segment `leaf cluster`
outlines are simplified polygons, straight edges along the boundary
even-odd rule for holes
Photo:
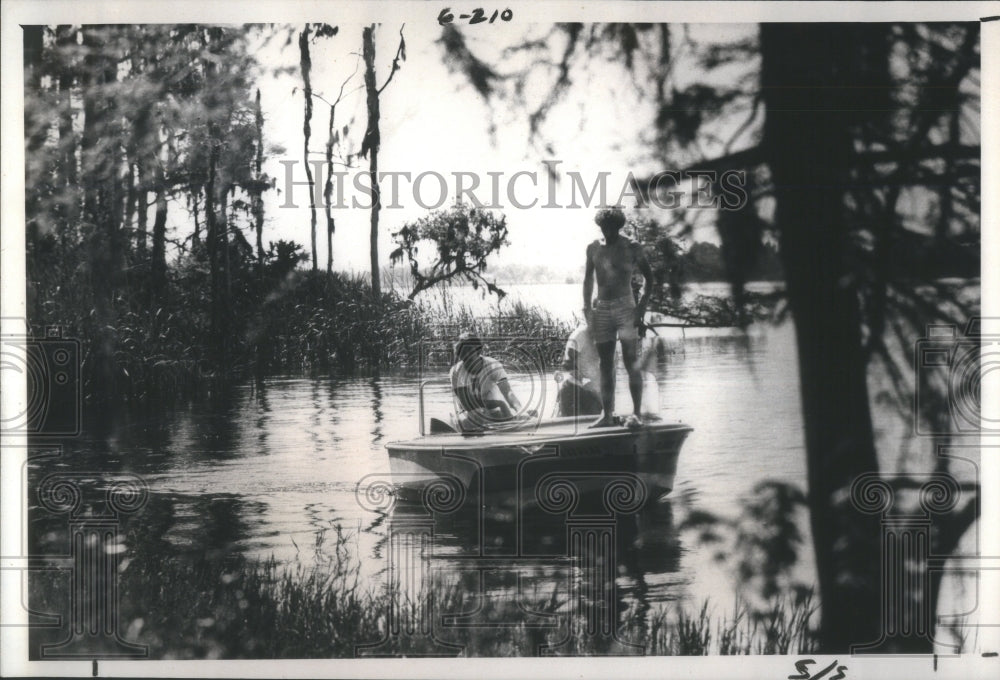
[[[390,254],[390,261],[394,264],[406,262],[415,285],[409,296],[411,300],[420,292],[440,283],[455,280],[464,280],[477,289],[482,285],[490,292],[502,298],[506,293],[486,279],[487,259],[509,243],[505,215],[497,215],[491,211],[459,203],[447,209],[436,211],[405,226],[393,234],[397,247]],[[421,244],[427,245],[433,259],[428,266],[422,268],[420,261]]]

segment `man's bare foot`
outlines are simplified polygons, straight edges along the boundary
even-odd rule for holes
[[[624,423],[625,427],[632,429],[640,429],[643,425],[642,421],[639,416],[634,414],[627,417]]]
[[[604,413],[594,422],[588,426],[588,429],[614,426],[617,424],[613,415]]]

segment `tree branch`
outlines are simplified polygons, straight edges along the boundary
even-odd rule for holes
[[[982,148],[978,145],[943,144],[905,150],[887,150],[867,151],[854,154],[854,166],[880,163],[915,163],[933,159],[956,160],[980,160]],[[748,149],[702,161],[680,170],[681,175],[694,171],[721,171],[744,169],[765,163],[767,155],[763,145],[758,145]],[[657,174],[647,178],[636,178],[634,186],[643,197],[647,197],[651,185],[664,175]]]
[[[752,104],[752,108],[750,116],[746,119],[734,133],[724,147],[724,153],[728,155],[731,151],[733,145],[739,138],[750,126],[756,119],[763,104],[762,96],[759,94],[754,97]]]
[[[940,530],[936,532],[937,538],[934,554],[945,555],[952,555],[963,535],[980,516],[979,490],[977,486],[977,494],[959,510],[948,515],[942,520]]]
[[[400,68],[399,63],[401,56],[404,61],[405,59],[405,41],[403,35],[403,29],[405,25],[404,23],[399,30],[400,40],[396,55],[393,60],[391,71],[385,82],[376,92],[380,95],[385,88],[389,85],[394,75]]]

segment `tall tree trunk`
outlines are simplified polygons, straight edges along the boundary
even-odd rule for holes
[[[332,273],[333,252],[332,247],[332,240],[335,229],[335,221],[332,211],[332,198],[334,170],[333,165],[333,149],[336,142],[334,129],[336,102],[330,106],[330,111],[328,127],[328,137],[326,147],[326,158],[327,174],[324,187],[324,207],[327,229],[327,274]]]
[[[313,108],[312,100],[311,73],[311,60],[308,43],[310,32],[308,23],[299,36],[300,64],[303,81],[304,102],[303,143],[303,157],[309,190],[309,199],[310,211],[312,266],[313,271],[318,270],[317,233],[317,217],[314,193],[314,180],[309,159],[309,144],[311,133],[311,120]]]
[[[157,185],[155,203],[155,213],[152,238],[152,246],[150,262],[151,288],[153,304],[162,305],[166,299],[167,286],[165,254],[165,240],[167,217],[167,189],[161,166],[158,163],[157,178]]]
[[[223,352],[221,348],[223,332],[222,308],[220,278],[218,223],[218,217],[216,213],[216,173],[219,151],[213,137],[209,154],[205,188],[205,201],[206,243],[210,274],[210,329],[210,348],[214,364],[217,368],[221,364]]]
[[[128,231],[127,240],[134,241],[136,250],[140,255],[140,259],[144,259],[146,234],[144,230],[132,229],[138,205],[138,194],[142,192],[142,175],[140,171],[141,157],[148,153],[147,148],[149,143],[148,132],[149,104],[142,103],[133,120],[131,131],[127,141],[125,153],[128,172],[126,187],[126,203],[124,225]],[[137,49],[131,56],[130,65],[132,79],[141,76],[143,69],[143,62]]]
[[[823,653],[844,653],[853,644],[874,643],[880,636],[880,526],[878,516],[862,513],[850,503],[851,484],[859,475],[878,470],[869,405],[857,293],[847,270],[843,195],[847,188],[851,137],[843,112],[851,107],[845,96],[855,84],[846,65],[851,42],[842,25],[836,24],[763,24],[761,31],[762,70],[761,84],[767,112],[763,138],[777,198],[775,220],[780,232],[788,295],[795,322],[808,464],[809,503],[822,607],[820,638]]]
[[[152,237],[152,247],[150,259],[151,290],[153,303],[161,306],[166,302],[168,290],[165,254],[166,246],[167,196],[171,188],[168,184],[163,168],[174,166],[178,156],[173,128],[168,126],[166,133],[166,143],[157,149],[154,159],[156,196],[155,201],[155,213]],[[154,138],[159,143],[158,132]],[[146,145],[150,142],[147,135]]]
[[[24,83],[26,92],[42,93],[44,26],[23,26],[23,49]],[[26,107],[24,109],[25,155],[27,160],[37,158],[44,144],[48,126],[40,107]],[[36,233],[42,206],[39,191],[28,191],[26,195],[25,213],[28,231],[28,246],[33,239],[32,234]],[[25,187],[44,186],[48,183],[40,164],[26,163],[25,170]]]
[[[143,105],[136,115],[133,129],[132,142],[137,190],[135,195],[137,215],[137,235],[136,241],[138,251],[144,255],[147,249],[148,189],[149,174],[147,170],[150,166],[156,167],[161,164],[155,162],[156,149],[159,144],[158,136],[152,136],[150,123],[151,113],[149,106]],[[158,177],[163,173],[153,170]]]
[[[125,181],[126,185],[125,211],[123,222],[123,227],[126,231],[126,238],[131,238],[130,234],[135,216],[136,210],[137,195],[138,191],[135,165],[131,160],[134,156],[133,149],[127,149],[126,154],[126,159],[128,171]]]
[[[41,107],[25,105],[24,110],[25,157],[24,180],[26,190],[25,194],[26,242],[29,278],[26,283],[29,324],[44,318],[43,294],[40,289],[41,283],[33,273],[38,269],[34,262],[35,244],[40,235],[39,230],[44,205],[42,197],[49,182],[44,164],[31,161],[38,158],[45,141],[48,125]],[[23,39],[24,93],[26,100],[33,95],[38,102],[43,100],[42,84],[44,35],[44,26],[23,26]]]
[[[103,52],[103,40],[96,27],[84,27],[83,42],[86,52],[84,63],[87,81],[83,83],[84,95],[84,119],[81,143],[83,172],[87,179],[84,195],[84,217],[88,224],[89,261],[95,318],[93,357],[94,403],[114,403],[117,398],[115,359],[116,344],[113,302],[119,281],[119,266],[120,249],[118,241],[119,222],[121,218],[117,181],[118,154],[98,145],[99,140],[106,142],[115,132],[113,102],[105,89],[117,80],[117,63]]]
[[[371,281],[373,298],[377,303],[381,298],[380,276],[378,251],[379,215],[381,204],[378,186],[378,152],[380,144],[379,112],[379,92],[377,88],[374,63],[375,59],[374,25],[363,28],[363,57],[365,64],[365,81],[367,100],[368,123],[361,150],[361,156],[368,155],[370,176],[372,189],[372,204],[370,216],[370,241]]]
[[[223,255],[223,268],[225,292],[225,301],[224,312],[228,316],[232,299],[232,289],[230,241],[230,226],[228,218],[228,210],[230,195],[233,190],[231,183],[227,180],[221,187],[219,202],[220,226],[219,234],[221,238],[220,245]]]
[[[256,89],[255,102],[255,122],[256,144],[255,171],[255,187],[252,193],[252,209],[254,221],[256,240],[256,253],[257,259],[256,266],[258,278],[262,280],[264,269],[264,251],[262,241],[262,236],[264,221],[264,209],[262,196],[264,189],[264,179],[262,170],[263,158],[263,120],[260,89]]]
[[[225,368],[230,357],[227,350],[229,345],[229,304],[231,300],[231,286],[229,278],[228,210],[227,206],[230,188],[228,182],[219,170],[218,149],[214,148],[210,154],[209,173],[206,188],[206,201],[205,212],[208,229],[207,239],[212,283],[212,301],[213,345],[214,361],[217,368]]]
[[[59,156],[60,190],[66,199],[60,208],[62,219],[60,226],[60,241],[64,248],[70,242],[76,242],[79,216],[79,194],[77,166],[77,151],[78,141],[73,129],[72,91],[75,79],[73,71],[68,67],[64,67],[59,77]],[[70,26],[60,25],[57,29],[57,49],[64,50],[76,44],[76,31]],[[63,272],[64,286],[68,278],[68,272]]]
[[[112,316],[114,316],[113,302],[124,287],[124,261],[127,245],[122,227],[124,218],[125,192],[119,177],[120,170],[126,159],[123,131],[116,100],[112,95],[108,95],[105,104],[106,120],[110,125],[107,133],[116,141],[107,154],[105,181],[102,202],[106,202],[103,212],[106,217],[105,227],[109,249],[110,268],[105,271],[110,287],[109,299],[112,305]],[[109,57],[105,59],[104,84],[111,84],[117,82],[118,62]]]
[[[192,213],[194,225],[194,229],[192,237],[192,251],[195,253],[201,244],[201,224],[199,218],[199,201],[202,190],[200,185],[191,186],[190,194]]]
[[[209,261],[211,288],[211,329],[210,350],[214,369],[224,371],[229,357],[226,348],[228,341],[228,317],[227,308],[228,300],[225,296],[224,250],[226,223],[225,209],[218,208],[228,194],[228,186],[219,165],[223,143],[219,124],[214,120],[210,120],[207,126],[209,148],[205,190],[206,241]],[[203,44],[209,53],[215,54],[219,52],[223,28],[209,27],[201,35]],[[210,88],[206,93],[205,105],[213,117],[218,115],[215,110],[220,103]],[[206,81],[211,83],[215,76],[216,66],[212,59],[206,59],[204,63]]]
[[[23,26],[23,50],[24,80],[26,89],[40,93],[42,88],[42,77],[44,69],[42,62],[44,43],[44,26]],[[47,132],[47,127],[41,120],[37,121],[31,117],[32,110],[25,108],[25,130],[27,137],[27,153],[37,152],[43,145]]]
[[[25,82],[28,88],[39,91],[41,80],[41,65],[44,43],[44,26],[38,25],[22,25],[23,35],[23,64],[25,71]]]
[[[144,164],[141,159],[136,161],[136,177],[137,189],[136,193],[137,227],[137,247],[140,254],[145,254],[147,249],[148,229],[148,190],[146,183],[148,179]]]

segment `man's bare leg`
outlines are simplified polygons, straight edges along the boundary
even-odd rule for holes
[[[600,367],[601,394],[603,409],[600,417],[588,427],[601,427],[614,425],[614,410],[615,394],[614,373],[615,369],[614,362],[615,340],[595,344],[599,357]]]
[[[623,361],[628,375],[629,388],[633,404],[633,418],[629,418],[629,426],[635,426],[641,425],[641,408],[643,385],[642,372],[637,360],[637,347],[638,341],[634,339],[621,339],[621,344]]]

